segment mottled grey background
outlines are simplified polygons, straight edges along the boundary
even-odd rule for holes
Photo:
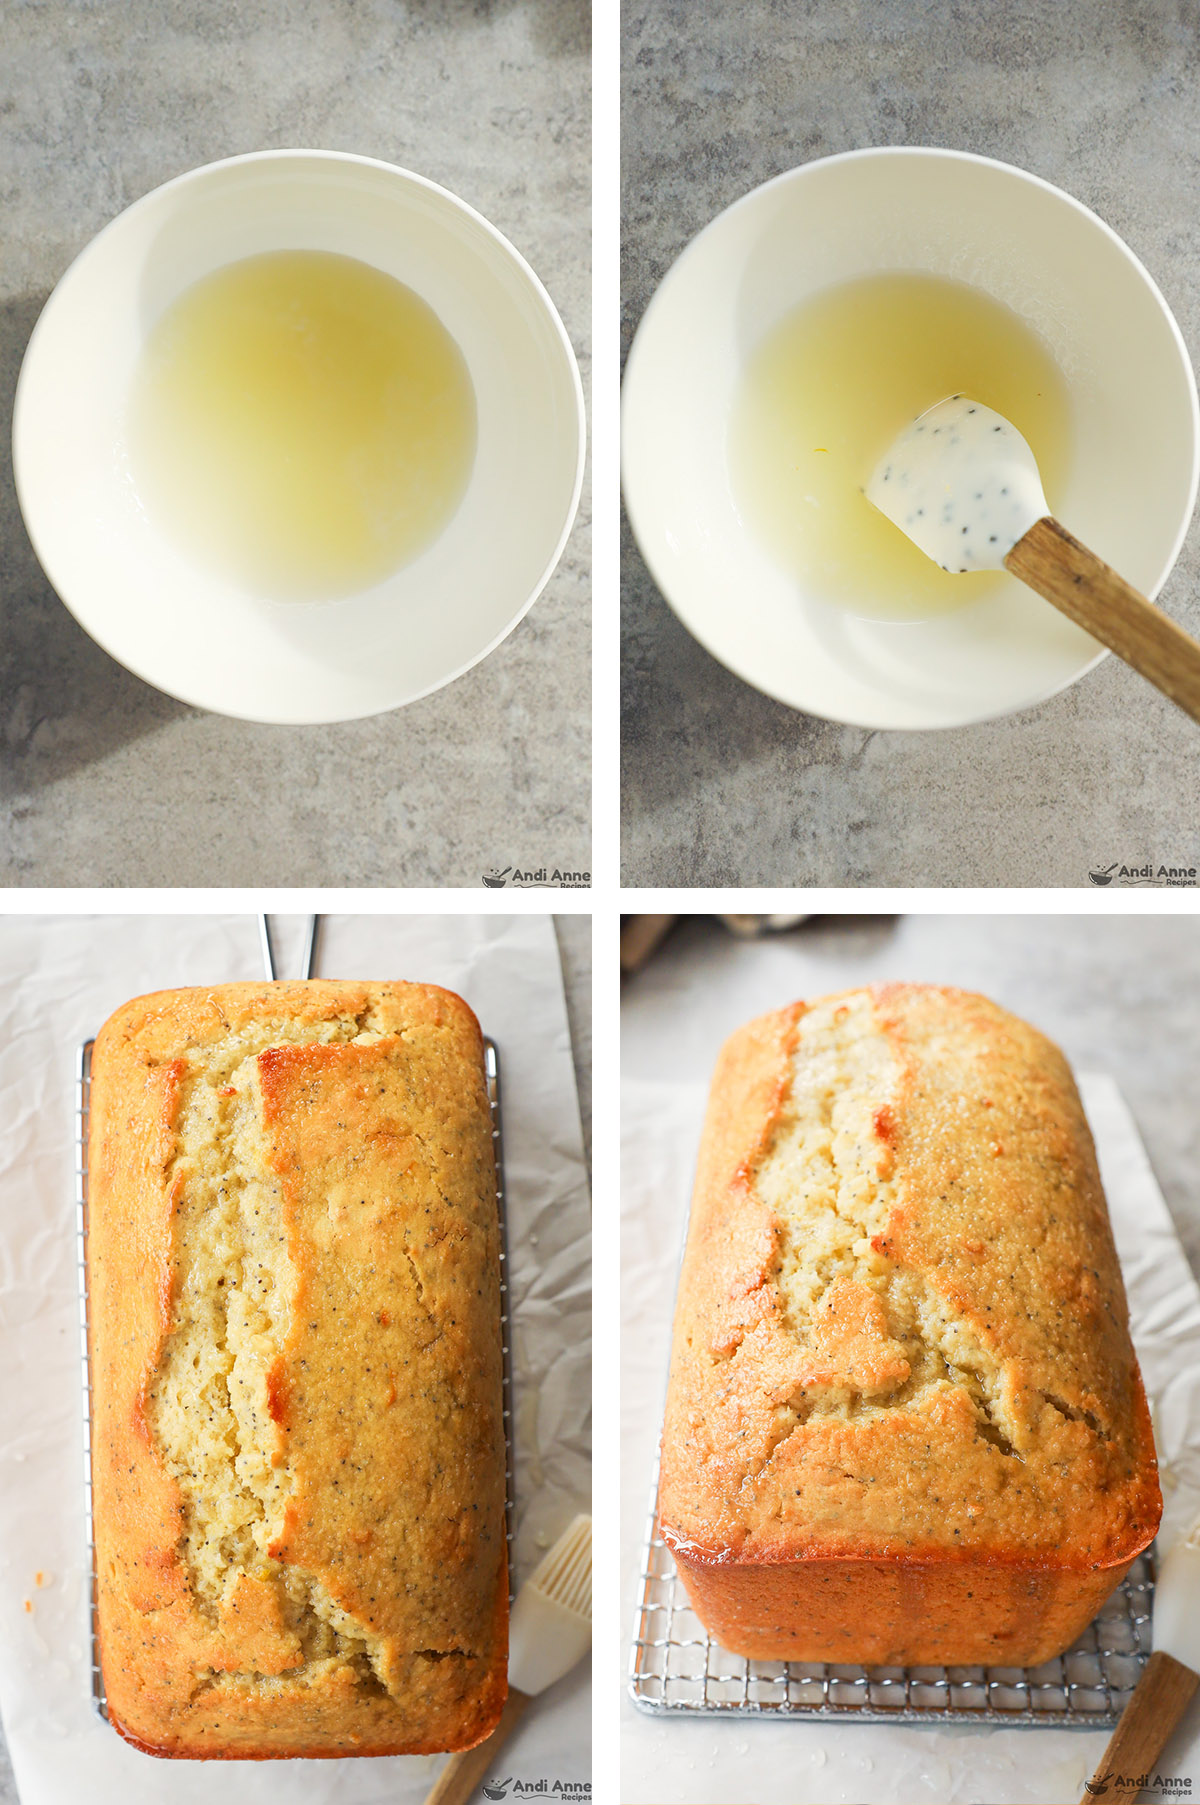
[[[78,628],[41,573],[19,518],[8,460],[12,396],[25,343],[49,291],[74,256],[109,219],[153,187],[197,164],[249,150],[300,146],[357,151],[414,168],[463,196],[511,239],[546,283],[581,359],[589,336],[590,85],[587,0],[211,0],[199,7],[176,0],[3,0],[0,24],[0,881],[12,885],[472,885],[494,864],[589,869],[589,666],[588,524],[582,514],[562,563],[533,611],[489,658],[447,689],[395,713],[347,725],[289,728],[231,721],[178,704],[122,670]]]
[[[625,345],[667,268],[697,231],[754,185],[823,154],[880,144],[924,144],[969,150],[1017,164],[1065,188],[1103,217],[1149,266],[1195,355],[1200,348],[1200,9],[1194,0],[823,0],[626,0],[623,96]],[[624,551],[625,882],[638,885],[1085,886],[1092,863],[1200,863],[1195,801],[1200,734],[1180,712],[1113,659],[1052,702],[992,724],[932,734],[870,732],[803,716],[745,686],[692,640],[659,595],[627,533]],[[1181,623],[1200,633],[1200,531],[1195,526],[1163,599]]]

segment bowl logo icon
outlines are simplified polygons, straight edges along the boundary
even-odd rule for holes
[[[1093,869],[1089,871],[1090,880],[1094,885],[1103,886],[1107,885],[1112,881],[1112,877],[1118,866],[1119,861],[1115,861],[1109,867],[1100,869]]]
[[[493,868],[484,874],[482,880],[485,886],[495,888],[505,887],[507,875],[512,869],[511,865],[499,870]]]
[[[484,1797],[490,1800],[500,1800],[505,1798],[511,1781],[511,1776],[501,1781],[493,1781],[483,1785],[482,1790]]]

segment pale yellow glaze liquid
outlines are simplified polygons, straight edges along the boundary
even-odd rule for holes
[[[1015,312],[965,283],[913,273],[889,273],[824,290],[788,315],[751,354],[734,407],[727,447],[734,497],[745,521],[803,590],[864,617],[888,619],[924,619],[986,596],[1007,580],[1002,573],[946,574],[867,502],[860,489],[895,436],[922,411],[953,394],[964,393],[1003,414],[1025,436],[1037,459],[1052,508],[1067,469],[1070,437],[1068,396],[1064,380],[1041,338]]]
[[[169,308],[150,336],[137,373],[129,420],[129,457],[134,484],[147,511],[193,558],[260,595],[283,600],[315,600],[351,594],[373,585],[417,556],[444,528],[464,495],[476,448],[475,395],[461,351],[432,310],[406,286],[356,259],[320,252],[278,252],[230,264],[195,284]]]

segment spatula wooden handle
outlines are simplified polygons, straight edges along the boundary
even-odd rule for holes
[[[473,1748],[452,1756],[443,1769],[426,1799],[425,1805],[467,1805],[486,1775],[495,1768],[499,1751],[530,1703],[531,1696],[510,1686],[506,1704],[495,1729],[487,1739]]]
[[[1140,1681],[1111,1738],[1103,1758],[1085,1791],[1083,1805],[1100,1797],[1108,1799],[1134,1798],[1139,1790],[1129,1787],[1130,1780],[1151,1770],[1165,1742],[1200,1684],[1200,1675],[1161,1650],[1153,1652]],[[1120,1777],[1125,1779],[1124,1790],[1117,1783]]]
[[[1200,644],[1049,516],[1036,522],[1003,561],[1009,570],[1142,675],[1194,719],[1200,723]]]

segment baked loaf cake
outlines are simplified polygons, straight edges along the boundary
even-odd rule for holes
[[[424,985],[303,982],[168,991],[133,1001],[113,1015],[96,1039],[92,1062],[88,1248],[94,1507],[100,1656],[111,1721],[128,1740],[159,1756],[244,1758],[396,1754],[468,1748],[491,1732],[506,1699],[507,1607],[498,1232],[495,1173],[479,1024],[458,996]]]
[[[711,1089],[678,1300],[662,1456],[660,1521],[697,1614],[724,1646],[752,1657],[877,1665],[1035,1665],[1066,1649],[1156,1531],[1161,1505],[1150,1421],[1128,1330],[1125,1298],[1089,1131],[1065,1059],[1041,1034],[983,998],[954,990],[891,984],[793,1006],[744,1026],[723,1048]]]

